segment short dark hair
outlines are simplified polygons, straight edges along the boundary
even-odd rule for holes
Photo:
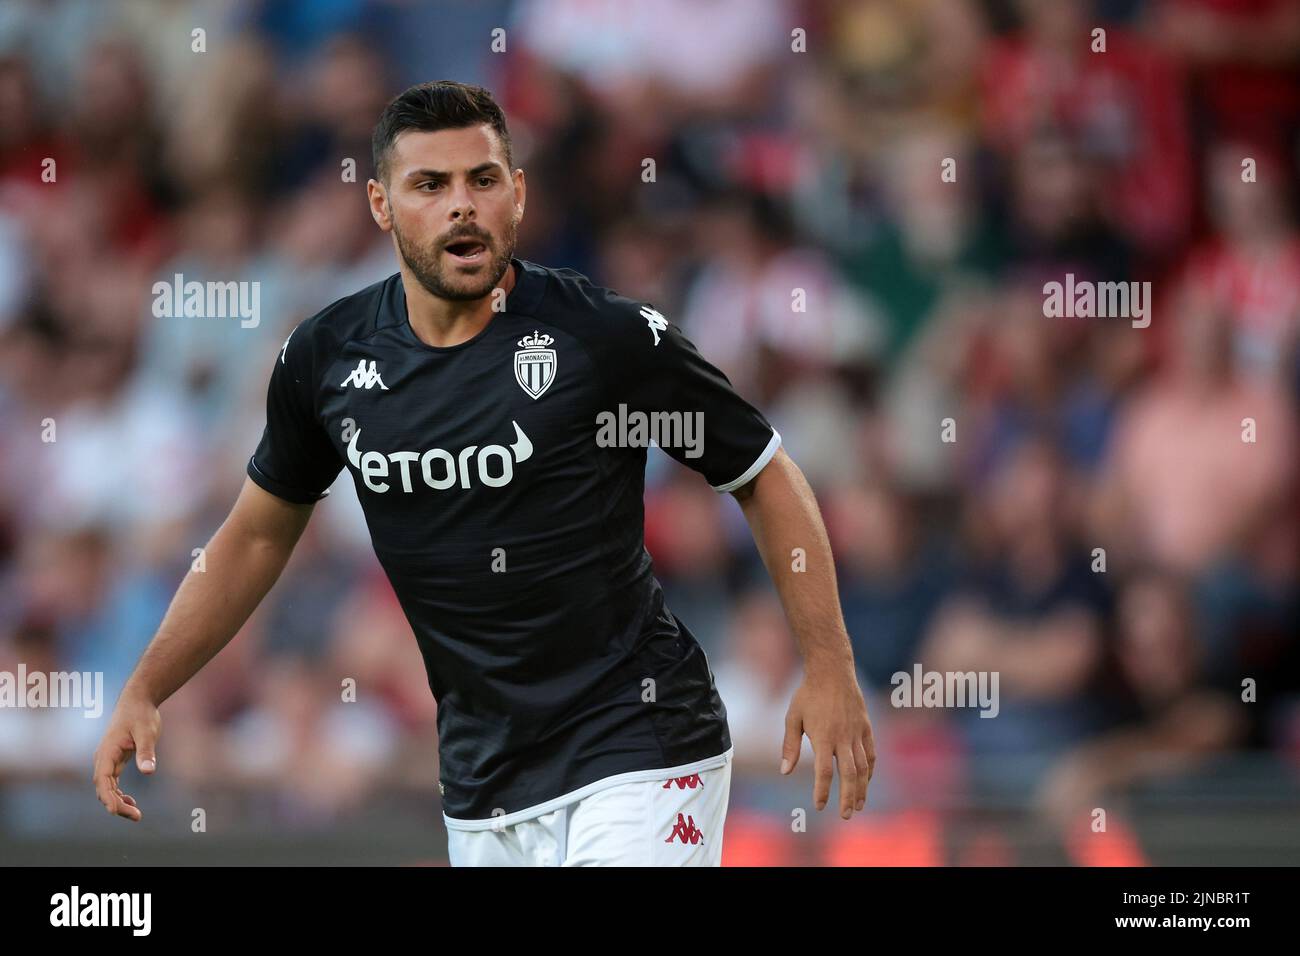
[[[388,161],[392,146],[398,135],[408,129],[429,132],[445,129],[467,128],[486,123],[497,133],[505,153],[508,173],[513,171],[512,146],[504,114],[487,89],[450,80],[427,82],[410,87],[396,97],[386,107],[372,135],[372,158],[377,178],[386,183],[389,175]]]

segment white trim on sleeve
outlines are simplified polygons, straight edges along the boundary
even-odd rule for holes
[[[768,463],[781,445],[781,437],[774,427],[772,436],[767,445],[754,462],[737,478],[721,485],[711,486],[716,492],[723,493],[732,491],[744,485],[754,478]]]

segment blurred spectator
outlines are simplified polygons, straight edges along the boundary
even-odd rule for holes
[[[1097,716],[1090,695],[1102,653],[1104,632],[1110,611],[1108,592],[1076,539],[1065,508],[1063,464],[1058,453],[1042,440],[1026,440],[997,470],[984,494],[974,500],[968,515],[976,541],[970,578],[942,608],[918,657],[927,670],[952,673],[985,672],[998,675],[998,714],[990,720],[971,708],[956,711],[969,748],[969,767],[975,789],[993,799],[1004,799],[1030,785],[1044,770],[1048,760],[1092,731]]]
[[[1295,353],[1300,330],[1300,234],[1296,228],[1292,203],[1294,197],[1279,157],[1243,142],[1218,144],[1210,151],[1207,176],[1210,214],[1216,234],[1191,252],[1183,276],[1187,308],[1215,309],[1225,317],[1231,332],[1230,350],[1239,371],[1247,377],[1267,379],[1284,386],[1288,355]],[[1246,159],[1255,161],[1255,181],[1244,181]]]
[[[1297,81],[1297,57],[1300,53],[1300,8],[1290,0],[1161,0],[1153,5],[1151,37],[1180,58],[1193,78],[1193,103],[1206,136],[1262,138],[1267,146],[1284,150],[1294,146],[1300,120],[1300,86]]]
[[[826,501],[826,517],[837,562],[841,601],[857,665],[867,687],[887,693],[893,673],[910,670],[934,615],[954,582],[945,542],[927,539],[925,529],[919,527],[915,505],[891,487],[880,484],[839,488]]]
[[[1176,571],[1204,572],[1220,559],[1246,554],[1282,529],[1289,518],[1284,506],[1293,492],[1295,419],[1282,394],[1270,384],[1247,381],[1233,370],[1230,327],[1226,317],[1214,304],[1189,293],[1184,301],[1170,373],[1143,391],[1121,414],[1098,500],[1099,526],[1110,552],[1129,561],[1149,560]]]
[[[1127,788],[1151,781],[1188,774],[1205,765],[1210,757],[1247,740],[1247,719],[1242,708],[1234,706],[1231,694],[1207,683],[1203,671],[1204,649],[1198,644],[1193,627],[1193,607],[1185,586],[1170,574],[1150,573],[1133,578],[1119,598],[1116,656],[1123,704],[1118,704],[1117,727],[1078,747],[1055,765],[1036,796],[1040,808],[1061,826],[1083,818],[1096,806],[1104,805]]]
[[[1013,152],[1035,138],[1051,134],[1071,143],[1102,180],[1100,196],[1110,223],[1136,244],[1154,253],[1165,252],[1184,235],[1191,221],[1192,176],[1186,110],[1179,73],[1161,51],[1136,40],[1115,23],[1104,26],[1104,51],[1095,49],[1097,25],[1085,0],[1019,0],[1017,6],[1024,18],[1024,31],[992,43],[985,66],[984,91],[985,113],[989,143]]]

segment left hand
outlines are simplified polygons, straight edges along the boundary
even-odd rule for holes
[[[781,773],[792,773],[798,761],[803,734],[807,734],[813,749],[815,762],[814,805],[820,812],[829,800],[833,774],[833,757],[840,770],[840,815],[847,820],[853,812],[864,808],[876,757],[872,730],[865,702],[851,664],[849,668],[810,671],[794,694],[786,716]]]

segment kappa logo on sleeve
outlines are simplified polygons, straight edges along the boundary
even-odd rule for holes
[[[667,330],[667,321],[665,317],[656,310],[648,306],[643,306],[640,310],[640,315],[647,320],[648,325],[654,336],[654,345],[657,346],[660,341],[659,332]]]

